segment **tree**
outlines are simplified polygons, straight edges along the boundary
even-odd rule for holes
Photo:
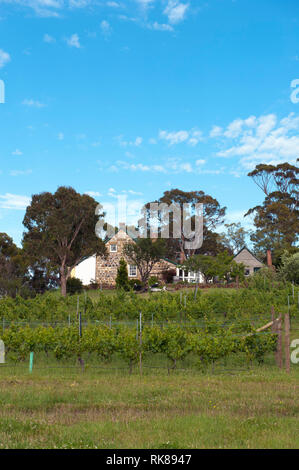
[[[220,280],[224,280],[230,277],[231,272],[235,272],[236,267],[235,266],[236,263],[233,260],[233,256],[226,251],[220,253],[218,253],[217,256],[201,255],[201,254],[192,256],[184,262],[183,267],[188,270],[194,272],[201,272],[204,277],[206,282],[209,280],[215,280],[215,278],[219,278]]]
[[[67,281],[67,293],[71,295],[78,294],[82,293],[83,289],[83,284],[81,280],[77,278],[73,277],[70,277]]]
[[[148,279],[155,264],[164,256],[165,252],[165,241],[161,239],[154,240],[154,241],[148,238],[140,238],[135,241],[137,243],[129,242],[124,245],[123,252],[126,257],[132,264],[136,265],[139,271],[144,288],[147,288]]]
[[[249,210],[246,215],[254,214],[254,223],[257,229],[251,236],[254,246],[255,253],[261,257],[262,252],[264,256],[267,248],[272,248],[274,264],[278,264],[281,256],[284,250],[290,251],[297,243],[299,236],[299,201],[298,196],[299,178],[299,169],[295,166],[285,163],[275,166],[262,164],[257,165],[255,169],[248,174],[263,191],[265,195],[265,199],[262,205],[257,206]]]
[[[287,252],[283,252],[285,253],[282,256],[282,263],[279,272],[282,277],[286,280],[299,284],[299,252],[296,253],[291,255]]]
[[[27,266],[23,251],[15,245],[11,237],[10,237],[5,233],[0,233],[0,295],[9,295],[15,297],[16,293],[20,293],[20,290],[25,287],[26,282]]]
[[[235,254],[239,251],[245,246],[246,242],[246,237],[248,233],[242,226],[240,222],[236,223],[226,224],[225,223],[226,233],[220,234],[220,239],[222,243],[230,253]]]
[[[194,230],[195,215],[191,212],[195,210],[197,204],[203,204],[203,248],[206,239],[217,226],[223,223],[226,210],[226,206],[222,208],[217,200],[211,196],[206,194],[202,191],[191,191],[187,192],[177,189],[164,192],[163,196],[153,202],[159,204],[165,204],[169,206],[176,203],[180,209],[180,214],[177,216],[174,212],[170,212],[169,217],[163,217],[163,215],[157,214],[159,221],[159,230],[161,231],[165,225],[169,225],[169,239],[167,239],[167,245],[172,251],[172,258],[177,258],[177,253],[181,259],[185,259],[199,250],[193,249],[186,248],[186,242],[193,241],[183,232],[184,208],[184,203],[190,207],[189,216],[185,219],[190,221],[192,230]],[[174,223],[181,227],[179,238],[174,239]],[[148,212],[150,208],[150,202],[145,206]]]
[[[119,266],[117,272],[116,283],[116,287],[119,289],[129,290],[129,281],[128,274],[127,265],[126,261],[122,258],[121,257],[119,264]]]
[[[49,261],[53,267],[59,269],[61,291],[62,295],[66,296],[66,283],[74,267],[85,259],[95,254],[105,256],[106,250],[104,243],[96,237],[95,232],[96,223],[102,215],[97,215],[96,210],[98,203],[91,197],[85,194],[83,196],[70,187],[59,187],[55,193],[45,192],[33,195],[31,203],[27,208],[23,223],[27,231],[24,233],[23,242],[24,249],[33,262],[38,261],[41,257]]]

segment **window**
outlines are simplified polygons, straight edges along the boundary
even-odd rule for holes
[[[135,265],[129,265],[129,277],[136,277],[137,275],[137,266]]]
[[[247,269],[246,267],[245,272],[245,276],[249,276],[250,274],[250,269]]]
[[[256,272],[260,270],[262,268],[258,267],[254,267],[254,272]]]
[[[117,245],[115,244],[111,244],[110,247],[110,252],[117,252]]]

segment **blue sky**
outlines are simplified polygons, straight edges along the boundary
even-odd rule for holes
[[[0,0],[0,79],[5,85],[5,103],[0,103],[0,232],[7,232],[19,244],[22,234],[25,208],[32,194],[44,191],[55,191],[59,185],[70,185],[80,192],[93,194],[100,203],[115,204],[117,195],[127,195],[132,218],[142,203],[158,198],[166,190],[177,187],[184,190],[202,190],[215,197],[227,208],[227,221],[242,221],[245,211],[264,200],[262,193],[246,175],[258,163],[294,162],[299,155],[299,106],[295,80],[299,78],[299,5],[297,0],[114,0]]]

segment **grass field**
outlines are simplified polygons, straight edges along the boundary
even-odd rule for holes
[[[257,366],[231,375],[227,373],[218,375],[178,371],[168,376],[164,371],[147,372],[141,376],[136,373],[131,376],[120,372],[89,370],[83,373],[68,369],[34,371],[30,376],[25,370],[17,370],[12,374],[11,369],[0,368],[0,448],[199,448],[299,448],[299,365],[292,367],[290,376],[274,367]]]
[[[265,449],[282,448],[299,448],[299,365],[292,364],[290,375],[276,367],[273,352],[267,353],[263,364],[248,363],[244,353],[237,353],[221,360],[201,371],[196,365],[197,358],[191,354],[183,360],[178,362],[178,369],[167,374],[168,361],[165,355],[159,354],[144,356],[142,376],[136,363],[131,376],[128,372],[128,363],[116,352],[111,362],[99,361],[99,357],[86,354],[84,372],[78,365],[76,357],[59,361],[43,352],[35,352],[33,374],[28,373],[28,356],[24,362],[15,363],[8,353],[6,365],[0,366],[0,448],[51,448],[150,449],[261,448]],[[291,339],[299,338],[299,321],[297,314],[292,318]],[[260,326],[268,322],[271,318],[269,309],[258,321]],[[87,295],[98,301],[102,294],[91,291]],[[106,290],[104,295],[113,296],[115,292]],[[153,294],[140,294],[147,297]],[[234,291],[226,290],[233,295]]]

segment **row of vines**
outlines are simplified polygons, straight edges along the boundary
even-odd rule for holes
[[[169,368],[176,368],[177,362],[184,359],[191,354],[195,357],[198,367],[202,368],[209,364],[237,353],[245,353],[247,360],[251,361],[255,359],[262,363],[265,354],[276,349],[276,335],[271,333],[256,333],[248,322],[237,323],[225,329],[219,324],[207,320],[203,329],[195,326],[185,329],[176,324],[169,324],[166,328],[145,326],[142,330],[142,335],[132,328],[121,326],[114,328],[103,326],[89,326],[83,329],[82,335],[79,339],[77,326],[61,328],[43,327],[31,328],[27,327],[21,328],[14,326],[4,330],[0,337],[4,341],[7,357],[16,362],[25,360],[30,352],[42,352],[46,355],[54,355],[56,360],[76,358],[80,361],[87,360],[91,354],[95,355],[99,361],[110,362],[115,354],[116,354],[126,362],[130,371],[140,358],[150,357],[159,353],[164,355],[168,359]]]
[[[157,321],[167,320],[198,319],[202,318],[206,315],[219,316],[233,320],[243,316],[269,315],[271,305],[279,312],[284,313],[289,309],[292,316],[298,313],[298,292],[293,292],[291,287],[278,290],[240,289],[214,290],[204,293],[199,290],[195,299],[193,288],[179,293],[166,292],[145,296],[130,292],[117,291],[112,293],[99,292],[93,297],[85,293],[79,297],[75,296],[68,296],[64,298],[54,292],[37,296],[33,299],[24,299],[20,296],[15,299],[7,297],[0,299],[0,321],[53,322],[64,322],[76,320],[78,311],[82,312],[85,320],[104,320],[112,316],[112,320],[132,320],[138,318],[140,310],[142,312],[144,320],[149,322],[153,317]]]

